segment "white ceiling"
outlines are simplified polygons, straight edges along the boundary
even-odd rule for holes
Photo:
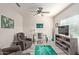
[[[37,7],[43,7],[44,9],[42,10],[47,11],[51,12],[47,15],[49,15],[54,16],[60,12],[65,8],[71,4],[69,3],[19,3],[21,7],[19,7],[14,3],[8,3],[4,4],[0,4],[1,5],[6,5],[7,7],[11,7],[12,8],[18,12],[24,15],[26,15],[28,13],[34,13],[30,11],[34,11],[37,10]]]

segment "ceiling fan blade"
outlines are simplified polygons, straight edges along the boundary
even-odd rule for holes
[[[51,13],[49,12],[40,12],[43,13]]]
[[[19,7],[21,7],[19,3],[17,3],[15,4]]]

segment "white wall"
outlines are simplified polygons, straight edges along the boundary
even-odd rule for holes
[[[59,21],[64,19],[67,18],[71,17],[75,15],[79,14],[79,7],[78,9],[79,5],[78,3],[75,3],[71,5],[67,8],[57,15],[55,17],[56,22],[55,20],[56,23],[58,21],[59,23]]]
[[[7,17],[12,18],[14,21],[14,29],[4,28],[2,28],[0,27],[0,48],[2,48],[9,47],[13,41],[13,38],[15,37],[13,37],[15,33],[20,32],[24,31],[23,30],[23,26],[22,23],[23,25],[22,21],[23,23],[22,19],[23,20],[21,15],[20,15],[11,8],[10,8],[6,6],[0,5],[0,19],[1,19],[1,15],[3,15]],[[1,21],[0,22],[0,26],[1,26]]]
[[[56,15],[54,20],[55,20],[55,23],[60,23],[61,21],[62,20],[63,23],[64,23],[63,20],[69,20],[69,21],[66,21],[66,23],[68,23],[68,24],[75,24],[76,23],[77,24],[77,27],[76,28],[74,28],[75,31],[78,31],[78,28],[77,27],[79,27],[78,25],[79,25],[78,21],[79,21],[78,19],[79,19],[79,16],[78,15],[79,15],[79,4],[76,3],[76,4],[73,4],[56,16]],[[78,51],[79,51],[79,39],[78,39]],[[56,32],[57,32],[57,29],[55,28]],[[77,38],[78,36],[73,36]],[[76,34],[73,34],[73,35],[76,35]],[[62,24],[63,26],[64,24]],[[73,27],[75,26],[73,25]],[[76,32],[73,32],[76,33]],[[69,22],[71,22],[69,23]],[[72,23],[71,23],[72,22]],[[76,28],[77,28],[77,29]],[[75,29],[76,29],[76,30]]]
[[[39,15],[33,16],[33,14],[29,14],[25,16],[24,18],[23,25],[25,34],[26,32],[27,37],[31,37],[32,39],[32,35],[35,33],[43,32],[42,33],[47,35],[50,41],[52,37],[52,33],[53,23],[52,17],[46,15],[42,16]],[[43,23],[44,24],[44,28],[42,29],[37,29],[36,26],[37,23]],[[35,32],[34,31],[35,29]]]

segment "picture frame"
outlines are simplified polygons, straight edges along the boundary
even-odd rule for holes
[[[1,28],[14,28],[14,20],[8,17],[1,15]]]
[[[36,28],[43,28],[44,27],[43,23],[37,23],[36,26]]]

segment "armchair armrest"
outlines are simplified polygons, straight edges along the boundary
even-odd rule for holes
[[[32,40],[31,38],[25,38],[25,40],[29,41],[33,41]]]
[[[0,55],[3,55],[2,49],[0,49]]]

